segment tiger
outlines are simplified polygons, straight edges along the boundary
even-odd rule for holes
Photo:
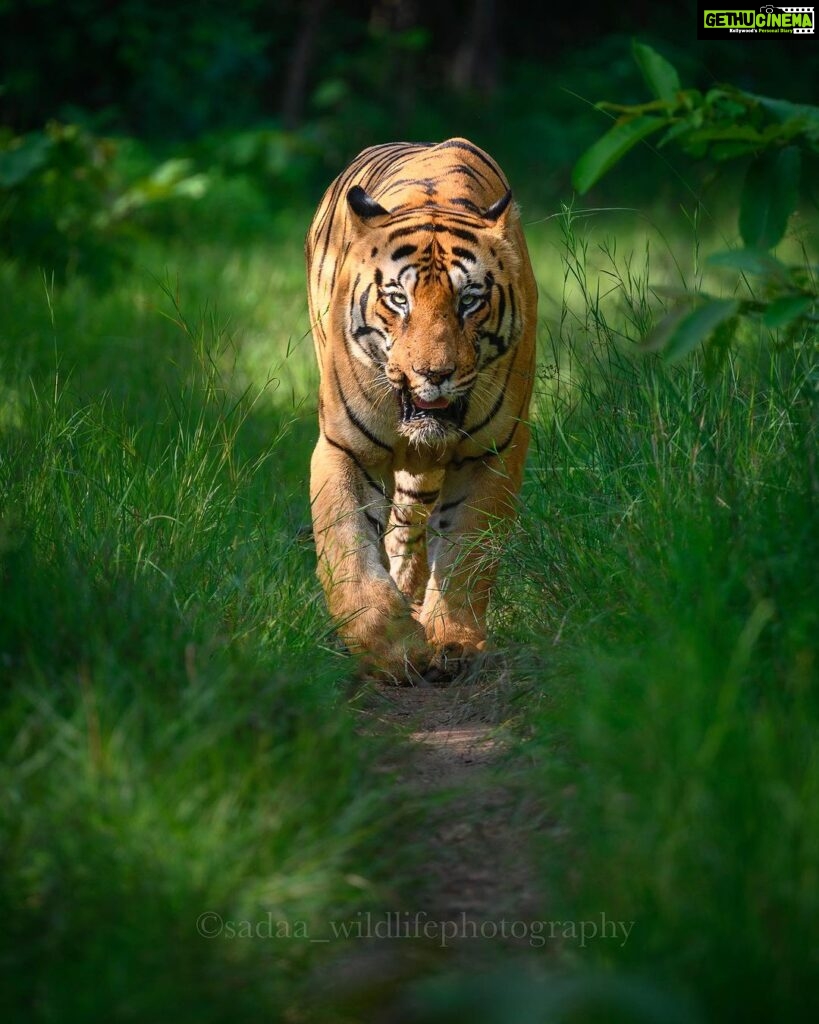
[[[309,315],[319,373],[318,438],[310,463],[310,496],[318,576],[339,636],[367,676],[398,682],[454,678],[487,648],[487,605],[500,560],[497,526],[514,522],[529,439],[528,413],[534,378],[537,289],[519,213],[505,174],[490,155],[463,137],[436,143],[397,142],[375,145],[362,151],[328,187],[312,219],[305,243]]]

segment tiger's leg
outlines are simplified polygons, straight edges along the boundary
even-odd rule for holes
[[[497,457],[447,473],[438,507],[430,522],[429,554],[431,570],[420,618],[429,641],[436,649],[436,667],[445,668],[447,664],[456,672],[462,663],[484,649],[486,642],[486,612],[506,527],[515,513],[516,498],[520,485],[529,432],[522,422],[516,432],[516,449],[505,463]]]
[[[314,451],[311,466],[311,502],[317,554],[317,573],[325,593],[330,613],[338,625],[339,634],[352,652],[364,656],[363,667],[403,680],[414,672],[423,672],[431,656],[422,627],[412,618],[409,603],[391,578],[381,539],[391,503],[383,481],[387,478],[387,467],[364,468],[352,453],[332,445],[322,435]]]
[[[399,470],[395,475],[395,487],[393,495],[393,503],[384,542],[392,577],[400,591],[412,602],[422,603],[429,574],[426,528],[433,507],[439,495],[444,471],[417,475]]]

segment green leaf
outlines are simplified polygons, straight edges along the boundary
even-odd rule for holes
[[[749,125],[709,126],[693,131],[690,138],[693,142],[707,141],[747,141],[760,146],[766,144],[770,138]]]
[[[739,301],[730,299],[712,299],[680,319],[668,337],[664,353],[668,362],[678,362],[704,341],[725,321],[736,315],[740,307]]]
[[[720,162],[732,160],[748,155],[756,151],[759,148],[750,142],[713,142],[710,148],[710,157],[715,161]]]
[[[649,46],[633,41],[632,46],[633,55],[651,92],[659,99],[670,103],[675,102],[681,87],[677,71],[668,61]]]
[[[572,176],[573,185],[580,194],[584,193],[636,144],[649,135],[668,123],[666,118],[644,116],[618,123],[588,149],[579,159],[575,165]]]
[[[800,152],[794,145],[777,151],[763,153],[749,165],[742,190],[739,218],[739,229],[746,246],[768,249],[776,245],[784,234],[789,217],[796,205],[800,166]]]
[[[717,252],[707,257],[706,263],[711,266],[731,269],[758,276],[782,280],[790,280],[786,266],[764,249],[744,248]]]
[[[702,108],[704,101],[703,94],[697,89],[688,89],[682,91],[679,98],[682,104],[687,110],[692,111]]]
[[[670,106],[676,106],[676,104],[670,104],[666,101],[657,99],[640,104],[621,104],[603,100],[599,101],[595,104],[596,109],[614,112],[620,114],[625,114],[634,117],[647,113],[660,112],[666,112]]]
[[[817,148],[819,141],[819,107],[806,104],[795,104],[788,101],[770,98],[750,93],[746,95],[775,118],[782,124],[792,126]]]
[[[188,175],[192,165],[192,160],[185,158],[172,158],[157,166],[150,175],[150,181],[156,185],[163,187],[170,187]]]
[[[767,328],[774,329],[783,327],[807,312],[816,300],[812,296],[798,295],[791,295],[779,298],[771,302],[762,316],[762,321]]]
[[[659,286],[658,293],[676,300],[678,304],[665,314],[656,325],[652,328],[644,339],[641,347],[644,352],[660,352],[665,349],[671,336],[675,332],[678,325],[688,313],[693,297],[689,291],[674,287]]]
[[[781,121],[797,119],[813,122],[819,129],[819,107],[806,104],[795,104],[785,100],[772,98],[748,92],[748,97],[773,114]]]
[[[704,372],[709,383],[713,383],[723,368],[727,359],[728,353],[737,328],[738,317],[734,316],[722,321],[711,335],[709,343],[704,350]]]
[[[701,123],[700,111],[696,111],[686,117],[671,124],[668,130],[659,141],[657,145],[658,149],[664,146],[675,139],[680,139],[679,145],[685,148],[685,140],[684,136],[698,129]]]

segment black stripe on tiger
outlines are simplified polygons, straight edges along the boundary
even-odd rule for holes
[[[466,214],[450,207],[446,207],[433,204],[422,207],[412,207],[406,210],[397,209],[390,217],[390,224],[395,227],[402,226],[412,221],[428,222],[430,217],[436,217],[450,225],[481,231],[487,226],[481,217]]]
[[[421,491],[404,488],[400,486],[396,486],[395,493],[403,495],[412,499],[412,500],[422,504],[432,504],[437,499],[440,492],[438,489],[430,491]]]
[[[477,245],[479,244],[477,236],[471,231],[445,224],[437,224],[430,221],[422,224],[394,229],[387,238],[391,242],[398,238],[418,233],[449,234]]]
[[[439,507],[438,512],[443,513],[459,507],[466,499],[466,495],[464,497],[444,503]]]
[[[358,288],[361,278],[360,273],[356,275],[350,291],[350,296],[348,322],[353,322],[354,310],[356,302],[356,289]],[[363,310],[362,311],[362,319],[366,319]]]
[[[477,147],[464,141],[454,140],[450,140],[439,145],[439,149],[461,149],[467,151],[492,171],[505,188],[509,188],[505,177],[496,163],[490,157]]]
[[[417,246],[410,244],[406,244],[401,246],[391,254],[391,258],[393,261],[397,261],[413,254],[417,251]]]
[[[346,446],[336,441],[324,432],[323,436],[327,443],[344,453],[355,465],[366,481],[369,486],[375,490],[389,501],[391,497],[387,492],[384,486],[376,481],[371,477],[354,452]]]
[[[510,311],[510,334],[515,335],[516,327],[518,317],[517,312],[517,306],[515,298],[514,291],[511,287],[507,287],[506,292],[509,301]]]
[[[369,296],[373,286],[373,282],[370,282],[362,292],[358,299],[359,308],[362,320],[366,325],[366,318]],[[351,300],[355,299],[355,292],[354,289],[351,293]],[[352,300],[351,302],[351,320],[352,318]]]
[[[461,246],[453,245],[451,251],[453,255],[469,262],[474,263],[476,262],[476,256],[472,251]]]
[[[506,307],[506,300],[504,288],[500,285],[493,283],[493,288],[495,288],[497,292],[497,325],[498,331],[502,331]]]
[[[473,456],[465,456],[459,459],[454,459],[450,465],[456,470],[460,470],[466,465],[477,462],[487,462],[502,455],[504,451],[508,449],[521,422],[519,416],[515,421],[510,432],[503,442],[481,454]]]
[[[385,338],[384,334],[379,328],[365,325],[355,330],[351,336],[345,332],[345,341],[349,336],[355,344],[368,358],[374,364],[379,365],[383,365],[384,357],[380,347],[377,341],[367,340],[370,335],[374,335],[383,342]]]
[[[383,540],[386,530],[383,523],[369,512],[365,510],[365,517],[370,524],[375,530],[379,540]]]
[[[507,389],[515,363],[513,358],[509,365],[503,385],[492,408],[481,421],[469,427],[464,428],[467,434],[471,435],[485,428],[497,415],[501,409],[507,394]]]
[[[482,213],[480,207],[471,200],[464,197],[455,197],[447,200],[449,204],[461,206],[479,215]]]
[[[382,401],[372,398],[368,392],[370,387],[364,382],[359,374],[358,361],[355,359],[349,359],[348,364],[349,368],[355,379],[359,394],[360,394],[371,408],[377,409]],[[377,361],[374,357],[369,345],[366,349],[357,341],[358,346],[364,350],[375,363]]]
[[[350,405],[345,395],[340,382],[336,368],[333,365],[333,376],[337,392],[341,401],[346,414],[351,423],[373,444],[392,454],[392,447],[379,439],[359,418]]]
[[[480,343],[486,343],[496,349],[495,353],[488,356],[482,364],[482,369],[490,365],[505,355],[509,347],[509,343],[508,339],[497,333],[488,331],[481,331],[478,337]]]
[[[408,548],[416,545],[421,542],[425,542],[426,538],[424,532],[418,532],[399,539],[402,548]],[[399,558],[403,557],[402,553],[400,552],[390,557],[394,558]]]

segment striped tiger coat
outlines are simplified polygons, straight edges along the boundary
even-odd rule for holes
[[[319,438],[311,462],[311,500],[319,575],[331,613],[348,648],[364,656],[366,669],[403,682],[417,674],[450,676],[486,645],[485,616],[497,559],[496,526],[513,516],[529,438],[527,416],[534,374],[537,292],[524,237],[506,177],[492,158],[467,140],[456,138],[436,145],[397,143],[374,146],[362,152],[328,188],[315,214],[306,242],[309,308],[320,377]]]

